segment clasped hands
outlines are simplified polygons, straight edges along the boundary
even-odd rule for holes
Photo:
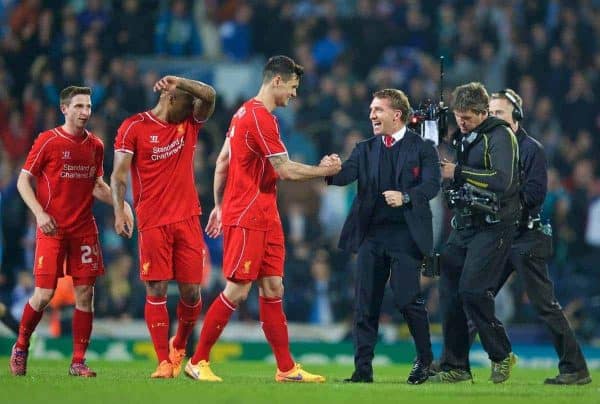
[[[327,176],[331,176],[337,174],[341,170],[342,164],[340,157],[336,154],[332,154],[330,155],[326,155],[322,158],[320,162],[319,167],[325,167],[329,169],[327,175]]]

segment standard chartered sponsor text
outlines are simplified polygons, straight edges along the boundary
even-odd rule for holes
[[[183,148],[184,144],[184,136],[176,139],[167,146],[157,147],[153,147],[152,151],[151,160],[156,161],[168,158],[176,154]]]
[[[89,178],[93,176],[93,171],[95,171],[95,167],[88,165],[81,165],[63,164],[63,171],[61,171],[60,176],[61,178],[76,179],[84,179]]]

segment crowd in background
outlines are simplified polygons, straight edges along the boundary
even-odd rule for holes
[[[57,93],[66,85],[77,84],[92,87],[93,115],[88,127],[105,142],[105,173],[112,172],[113,141],[121,121],[128,115],[151,108],[157,100],[151,86],[158,77],[170,72],[139,68],[139,57],[154,57],[176,65],[179,60],[197,58],[198,62],[240,64],[278,54],[290,55],[306,68],[297,97],[287,110],[278,111],[281,133],[293,160],[316,164],[322,155],[335,152],[345,158],[357,142],[372,135],[367,111],[373,90],[390,87],[405,90],[414,108],[424,99],[439,99],[439,54],[446,58],[445,94],[456,85],[481,80],[491,93],[510,86],[524,98],[524,127],[544,145],[550,168],[548,191],[542,214],[554,227],[555,254],[549,266],[559,298],[579,336],[589,340],[600,337],[600,175],[597,161],[600,141],[600,1],[516,0],[213,0],[197,1],[173,0],[3,0],[0,4],[0,183],[4,253],[0,275],[0,298],[20,317],[22,306],[34,287],[31,272],[35,240],[35,222],[16,191],[16,179],[31,144],[39,132],[62,124]],[[351,319],[354,261],[335,247],[354,192],[354,187],[337,188],[316,181],[299,184],[279,182],[279,204],[287,239],[285,304],[288,321],[324,324]],[[138,278],[136,240],[120,239],[113,231],[112,207],[96,203],[95,210],[107,271],[97,286],[96,309],[98,317],[134,318],[143,316],[144,289]],[[233,113],[242,100],[228,106],[219,98],[215,113],[199,134],[196,156],[196,185],[204,213],[212,209],[212,182],[215,160]],[[499,316],[509,324],[530,323],[535,316],[516,276],[498,297]],[[206,303],[220,290],[221,240],[208,240],[213,270],[203,292]],[[432,320],[439,320],[436,281],[422,279]],[[257,300],[252,294],[237,316],[240,320],[257,318]],[[436,204],[439,215],[445,216],[437,242],[439,246],[445,237],[448,211]],[[400,320],[390,300],[383,303],[386,320]]]

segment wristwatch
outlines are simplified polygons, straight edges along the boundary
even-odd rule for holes
[[[407,193],[402,193],[402,199],[403,205],[410,203],[411,199],[409,194]]]

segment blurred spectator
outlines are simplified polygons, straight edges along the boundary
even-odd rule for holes
[[[107,268],[106,276],[102,277],[98,285],[97,301],[96,306],[97,315],[111,318],[120,319],[130,318],[134,316],[140,315],[140,308],[144,306],[139,303],[144,301],[144,292],[140,294],[140,290],[136,290],[136,285],[140,284],[135,279],[137,275],[133,270],[133,260],[131,256],[124,254],[120,254],[110,262]]]
[[[236,11],[234,20],[225,21],[220,28],[220,35],[222,43],[222,51],[230,60],[239,62],[247,60],[250,56],[252,51],[252,35],[250,23],[252,16],[252,10],[249,6],[244,4]]]
[[[592,130],[595,115],[598,111],[597,105],[594,104],[594,96],[591,88],[584,75],[581,71],[576,71],[571,77],[570,87],[564,98],[564,106],[561,110],[564,127],[568,136],[574,137],[577,132],[581,129]]]
[[[194,21],[191,17],[185,0],[172,0],[171,7],[160,14],[156,25],[155,36],[155,51],[158,55],[171,56],[193,56],[202,54],[202,46],[196,25]]]
[[[279,0],[257,1],[252,16],[252,27],[253,33],[252,38],[253,42],[252,47],[255,51],[261,54],[265,57],[269,57],[276,54],[290,54],[290,49],[291,35],[287,34],[292,26],[292,22],[291,15],[292,7],[290,2],[283,2]],[[306,68],[305,62],[297,58],[301,64],[305,65]]]
[[[310,300],[312,304],[310,312],[309,322],[313,324],[324,325],[330,325],[334,320],[330,289],[331,271],[328,254],[325,250],[320,250],[316,252],[310,268],[312,279],[312,296]]]
[[[319,221],[323,235],[326,240],[330,240],[331,245],[337,245],[337,238],[338,238],[353,200],[356,193],[356,185],[345,187],[328,187],[322,184],[319,217]],[[346,134],[343,148],[339,154],[343,160],[347,159],[357,143],[364,139],[363,135],[358,131],[354,130]]]
[[[150,8],[145,4],[142,8],[140,0],[124,0],[122,3],[122,11],[115,14],[111,22],[108,32],[113,36],[112,40],[117,49],[118,54],[130,54],[139,55],[148,54],[152,53],[152,42],[148,40],[147,36],[148,28],[153,25],[153,20]]]
[[[146,91],[140,79],[139,71],[137,65],[134,61],[128,61],[123,64],[123,69],[115,79],[116,86],[113,90],[119,98],[122,108],[130,114],[143,111],[149,108],[150,100],[146,100]]]
[[[41,0],[22,0],[12,11],[9,23],[12,31],[17,37],[25,41],[35,35],[41,10]]]
[[[10,309],[11,313],[15,318],[20,319],[24,306],[32,295],[35,288],[33,276],[30,271],[20,271],[17,275],[17,281],[12,293],[12,303]]]
[[[328,30],[326,35],[316,41],[312,49],[312,53],[317,66],[322,70],[328,70],[345,49],[346,45],[342,32],[338,27],[334,26]]]
[[[0,127],[0,139],[2,147],[6,150],[8,158],[15,162],[22,158],[28,151],[33,142],[35,125],[34,106],[30,103],[23,108],[23,113],[18,109],[14,109],[10,112],[8,117],[0,117],[1,122]]]
[[[589,189],[593,183],[594,178],[592,161],[588,160],[581,160],[576,162],[572,172],[573,189],[571,195],[571,203],[569,209],[569,223],[574,229],[573,236],[570,240],[568,253],[571,257],[576,259],[579,258],[587,252],[586,246],[584,241],[585,235],[584,230],[586,226],[587,213],[589,204]]]
[[[4,0],[0,2],[0,39],[6,35],[9,32],[11,28],[8,22],[9,21],[9,17],[12,13],[13,9],[19,2],[18,0]]]
[[[543,78],[539,82],[541,85],[542,92],[558,102],[567,91],[569,83],[570,71],[566,64],[564,53],[560,47],[556,46],[550,49],[549,58],[549,64],[544,71],[545,73]],[[559,105],[560,108],[563,105]]]
[[[86,8],[78,14],[77,19],[80,27],[83,32],[90,30],[98,34],[104,31],[109,23],[110,19],[110,15],[105,8],[103,0],[86,0]]]
[[[74,56],[69,56],[62,59],[61,69],[62,67],[61,74],[62,81],[59,86],[62,89],[73,83],[81,83],[81,79],[82,73],[80,66]]]
[[[65,16],[62,22],[60,31],[51,42],[51,49],[50,53],[53,63],[59,64],[63,57],[75,55],[78,53],[81,46],[79,34],[79,29],[77,19],[73,16]]]
[[[52,337],[59,337],[63,334],[63,330],[67,334],[71,334],[72,309],[75,305],[75,294],[72,277],[67,275],[58,279],[56,289],[52,298],[49,304],[50,311],[49,324],[49,332]],[[63,329],[63,323],[68,329],[69,330],[64,330]],[[66,319],[64,314],[68,314]]]
[[[100,77],[100,73],[97,67],[90,63],[86,63],[83,68],[83,74],[82,81],[84,85],[91,88],[92,92],[91,99],[93,107],[96,108],[102,105],[103,102],[106,95],[106,87]]]

